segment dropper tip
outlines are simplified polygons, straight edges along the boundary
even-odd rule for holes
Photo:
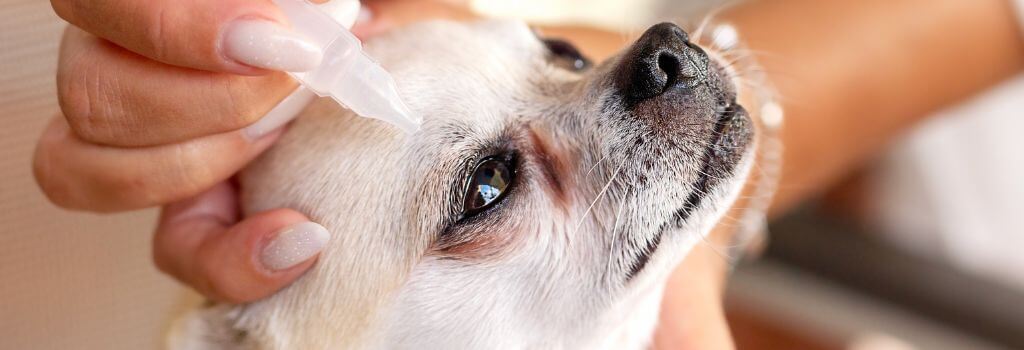
[[[400,100],[395,100],[393,104],[394,110],[396,117],[391,119],[393,123],[407,134],[412,134],[418,131],[422,122],[422,118],[415,114]]]
[[[404,120],[400,121],[396,121],[395,125],[404,132],[409,135],[416,133],[419,130],[420,126],[419,124],[408,120]]]

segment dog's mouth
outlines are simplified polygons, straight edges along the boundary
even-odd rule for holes
[[[686,199],[681,207],[674,211],[669,220],[662,224],[655,232],[653,237],[647,241],[646,246],[638,250],[627,275],[627,280],[631,279],[642,271],[651,257],[657,250],[662,240],[662,236],[668,231],[684,228],[689,221],[694,211],[702,205],[704,201],[723,181],[727,181],[728,177],[742,158],[745,150],[752,139],[751,121],[748,114],[744,108],[738,104],[732,102],[718,117],[712,132],[713,137],[709,141],[709,146],[704,149],[703,163],[698,177],[693,183]]]
[[[674,213],[670,222],[671,226],[675,228],[682,227],[687,222],[693,211],[702,204],[702,200],[709,195],[710,191],[727,177],[739,161],[745,148],[750,141],[751,135],[749,116],[743,107],[734,103],[728,106],[716,121],[710,145],[706,148],[703,158],[703,164],[699,176],[692,186],[692,189],[683,206]]]

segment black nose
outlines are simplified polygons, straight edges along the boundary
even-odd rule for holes
[[[626,99],[635,103],[658,96],[668,90],[679,87],[690,88],[700,83],[707,76],[708,58],[704,51],[689,41],[689,35],[682,29],[673,23],[661,23],[649,28],[625,54],[620,60],[616,75],[617,86]]]

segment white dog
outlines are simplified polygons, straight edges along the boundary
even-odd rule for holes
[[[683,256],[709,232],[743,187],[754,153],[755,129],[729,67],[690,41],[686,32],[671,24],[655,25],[621,55],[593,68],[566,42],[542,39],[520,22],[493,21],[469,24],[433,22],[414,25],[372,41],[367,49],[395,75],[405,102],[426,121],[418,133],[408,136],[382,122],[356,117],[327,100],[315,102],[298,118],[278,144],[243,174],[244,200],[248,213],[282,206],[298,209],[329,229],[333,236],[314,268],[290,287],[265,300],[242,306],[210,305],[195,310],[177,325],[170,344],[181,349],[635,349],[649,346],[666,278]]]

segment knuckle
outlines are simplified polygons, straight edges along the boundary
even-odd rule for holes
[[[191,146],[187,143],[179,145],[174,153],[154,156],[153,162],[142,166],[98,169],[103,173],[99,176],[92,176],[95,180],[91,185],[102,198],[104,203],[112,203],[112,209],[119,210],[141,208],[165,203],[186,198],[199,193],[216,182],[215,176],[201,156],[204,148],[197,146]],[[93,210],[107,210],[104,208],[94,208]]]
[[[185,198],[199,193],[218,181],[202,155],[204,151],[203,147],[189,143],[175,145],[173,153],[160,156],[168,158],[157,160],[148,166],[131,169],[122,169],[105,175],[103,187],[108,188],[108,194],[117,202],[130,207],[143,207],[165,203]]]
[[[156,59],[166,61],[169,50],[168,44],[170,39],[167,34],[169,28],[167,27],[173,23],[169,19],[166,9],[161,6],[156,6],[148,13],[150,25],[146,27],[145,38],[146,36],[146,44]]]
[[[68,159],[68,154],[75,154],[74,145],[66,142],[68,130],[59,127],[55,127],[56,123],[51,123],[38,142],[32,162],[32,172],[37,185],[49,201],[58,207],[71,210],[85,210],[97,212],[113,211],[117,207],[105,201],[106,186],[101,180],[96,178],[96,172],[73,164],[73,160]]]
[[[120,204],[125,207],[132,208],[140,208],[160,204],[166,202],[169,192],[174,190],[173,184],[164,185],[160,180],[160,174],[151,174],[152,169],[148,169],[144,171],[116,171],[109,174],[104,180],[106,182],[103,187],[107,188],[112,201]]]
[[[189,143],[176,145],[176,150],[173,156],[177,171],[171,180],[180,192],[187,194],[196,194],[218,182],[215,174],[211,167],[210,162],[204,161],[207,158],[202,155],[207,151],[203,144]]]
[[[60,208],[69,210],[80,209],[78,203],[73,200],[67,187],[62,186],[57,182],[45,180],[40,180],[39,183],[41,189],[47,199],[53,204]]]
[[[75,5],[73,0],[50,0],[51,7],[53,8],[55,13],[62,19],[70,23],[75,23],[74,7]]]
[[[32,169],[34,178],[39,187],[50,202],[62,208],[71,209],[73,204],[71,200],[70,189],[63,181],[55,176],[60,173],[53,170],[52,152],[49,151],[48,146],[41,143],[37,148],[33,161],[33,165]]]
[[[116,86],[106,79],[117,79],[117,77],[106,77],[92,64],[87,63],[81,56],[70,60],[58,73],[58,102],[69,125],[76,135],[87,141],[97,143],[106,143],[117,139],[117,128],[121,126],[116,121],[123,108],[119,108],[122,99],[117,96]]]
[[[219,270],[215,270],[219,267],[204,267],[203,272],[205,284],[200,289],[205,291],[208,295],[222,301],[233,303],[239,303],[252,301],[258,299],[260,295],[257,294],[260,288],[246,285],[241,280],[224,276]]]
[[[93,204],[90,210],[100,212],[111,212],[138,209],[160,204],[166,201],[168,191],[173,190],[173,186],[166,186],[160,181],[159,167],[155,167],[151,164],[139,166],[124,166],[120,163],[115,164],[105,164],[90,170],[86,176],[90,180],[84,186],[89,188],[88,196]]]
[[[225,115],[220,118],[222,122],[218,127],[224,131],[236,130],[252,124],[260,118],[262,114],[257,105],[251,102],[249,96],[253,91],[246,77],[232,76],[223,78],[220,84],[221,94],[224,98],[218,102],[222,107],[222,111]]]

